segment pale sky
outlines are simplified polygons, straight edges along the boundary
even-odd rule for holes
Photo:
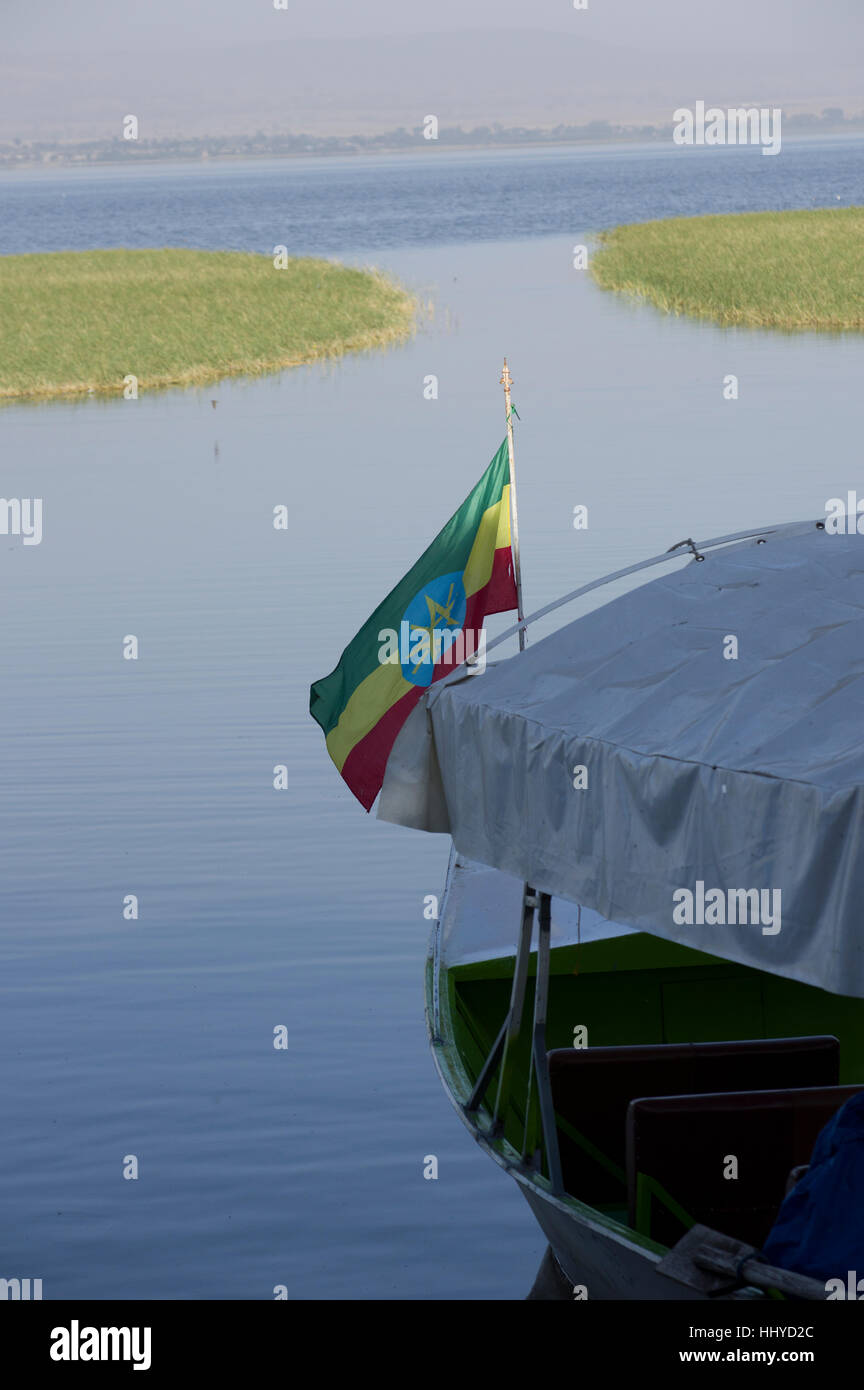
[[[651,51],[745,48],[764,53],[769,61],[784,53],[812,51],[821,56],[859,46],[864,32],[864,0],[695,0],[589,0],[588,11],[574,11],[572,0],[389,0],[288,0],[287,10],[274,11],[272,0],[73,0],[0,0],[0,24],[3,52],[55,53],[61,50],[111,51],[130,46],[219,44],[249,40],[414,34],[471,29],[542,29],[573,33],[575,28],[592,39],[641,45]]]
[[[675,108],[702,98],[710,104],[773,106],[814,113],[835,105],[856,116],[864,110],[860,64],[864,46],[864,0],[588,0],[588,10],[574,10],[572,0],[288,0],[287,10],[275,10],[273,0],[0,0],[0,141],[14,138],[76,140],[116,137],[124,112],[139,113],[146,138],[284,131],[346,135],[415,127],[428,110],[449,126],[580,124],[598,118],[628,125],[669,122]]]

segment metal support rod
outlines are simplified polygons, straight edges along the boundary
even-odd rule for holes
[[[444,893],[440,911],[434,927],[434,940],[432,970],[433,1013],[432,1022],[432,1040],[435,1045],[442,1043],[440,1020],[440,989],[442,937],[444,926],[443,917],[451,890],[456,864],[455,844],[451,841]]]
[[[491,1050],[484,1064],[477,1082],[465,1107],[466,1113],[473,1113],[478,1109],[503,1050],[509,1016],[508,1012],[508,1017],[502,1025]]]
[[[537,900],[532,888],[526,882],[524,886],[522,920],[519,948],[515,965],[510,1009],[504,1040],[503,1052],[493,1116],[493,1133],[501,1133],[504,1125],[503,1115],[509,1102],[513,1063],[511,1049],[520,1035],[523,1015],[535,911]]]
[[[667,550],[658,555],[624,568],[583,585],[560,598],[551,602],[521,621],[528,627],[565,605],[597,589],[648,568],[681,560],[681,556]],[[696,543],[700,552],[745,539],[787,534],[801,527],[804,523],[789,523],[757,530],[748,530]],[[486,650],[487,654],[517,633],[519,626],[518,622],[487,643]],[[458,676],[462,665],[453,667],[452,676]],[[450,681],[452,677],[449,672],[444,681]]]
[[[534,1080],[534,1054],[532,1041],[526,1091],[525,1110],[521,1156],[524,1162],[529,1157],[529,1141],[533,1139],[536,1126],[532,1124],[532,1116],[531,1111]],[[535,1151],[536,1145],[531,1147],[531,1152]]]
[[[546,1047],[546,1023],[550,970],[551,902],[549,894],[541,893],[539,901],[539,927],[534,1009],[533,1050],[548,1171],[553,1194],[562,1196],[564,1191],[554,1107],[552,1098]]]
[[[493,1117],[493,1128],[497,1120],[502,1094],[501,1082],[504,1078],[508,1045],[519,1035],[524,1004],[536,899],[532,889],[527,885],[523,896],[522,919],[511,991],[511,1000],[507,1015],[483,1067],[465,1109],[469,1113],[477,1110],[482,1100],[499,1060],[503,1057],[502,1069]]]
[[[524,624],[524,614],[521,579],[521,567],[519,543],[517,498],[511,395],[512,377],[505,357],[500,382],[504,388],[509,467],[511,537],[511,545],[517,601],[517,615],[519,624]],[[518,627],[519,651],[524,651],[527,639],[525,625]]]

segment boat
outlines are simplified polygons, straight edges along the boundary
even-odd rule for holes
[[[819,519],[676,543],[670,550],[579,588],[489,644],[482,674],[465,665],[430,686],[401,729],[387,763],[377,814],[386,821],[452,837],[450,863],[425,965],[426,1017],[432,1054],[445,1091],[481,1149],[513,1178],[545,1235],[556,1274],[576,1299],[655,1300],[826,1298],[820,1281],[768,1266],[760,1256],[762,1242],[824,1123],[864,1082],[864,537],[837,533]],[[589,600],[606,586],[630,587],[508,658],[490,660],[493,648],[555,609]]]

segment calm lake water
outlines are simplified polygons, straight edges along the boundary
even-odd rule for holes
[[[545,1245],[514,1185],[478,1152],[444,1097],[428,1054],[423,1021],[424,895],[440,891],[448,844],[367,818],[339,780],[307,711],[308,690],[472,487],[504,433],[498,373],[505,352],[514,371],[525,599],[533,609],[589,578],[660,551],[678,540],[823,514],[826,499],[858,485],[864,345],[856,337],[778,336],[676,321],[602,293],[572,265],[572,246],[611,222],[680,213],[863,202],[864,142],[836,141],[763,158],[757,151],[564,151],[187,168],[45,172],[2,177],[2,251],[161,244],[311,251],[376,262],[434,301],[434,313],[407,347],[267,379],[121,401],[10,407],[0,413],[4,495],[45,499],[42,544],[2,538],[3,757],[0,970],[1,1276],[43,1278],[45,1297],[271,1299],[278,1283],[294,1298],[524,1298]],[[287,503],[291,529],[273,531],[272,508]],[[121,659],[126,634],[140,638],[139,661]],[[123,920],[124,895],[139,895],[139,920]],[[272,789],[273,765],[288,766],[289,790]],[[589,505],[589,530],[573,531],[575,505]],[[439,1157],[439,1181],[422,1179],[426,1154]],[[123,1180],[124,1156],[138,1156],[139,1181]],[[740,380],[739,400],[722,399],[727,373]],[[439,400],[423,399],[426,375],[439,377]],[[272,1048],[277,1026],[288,1028],[288,1050]]]
[[[674,148],[660,144],[493,151],[445,151],[430,143],[417,155],[179,164],[0,172],[3,205],[0,252],[19,253],[110,246],[179,246],[271,252],[274,245],[285,244],[293,254],[328,255],[469,241],[514,239],[599,230],[617,223],[675,216],[844,205],[862,201],[862,137],[840,136],[820,141],[786,141],[779,156],[765,157],[756,147]]]

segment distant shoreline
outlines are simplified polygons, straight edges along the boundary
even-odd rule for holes
[[[552,130],[504,130],[497,132],[442,130],[437,141],[426,141],[419,132],[395,131],[379,136],[342,137],[280,136],[257,141],[254,137],[140,141],[125,143],[121,140],[66,143],[55,142],[0,143],[0,173],[37,169],[124,168],[158,164],[219,164],[327,158],[355,158],[417,154],[423,151],[471,152],[546,149],[598,149],[628,146],[676,147],[672,139],[673,127],[608,127],[606,122],[595,122],[583,127],[558,127]],[[832,123],[816,117],[792,116],[784,119],[783,143],[796,144],[809,141],[864,137],[864,118]]]

